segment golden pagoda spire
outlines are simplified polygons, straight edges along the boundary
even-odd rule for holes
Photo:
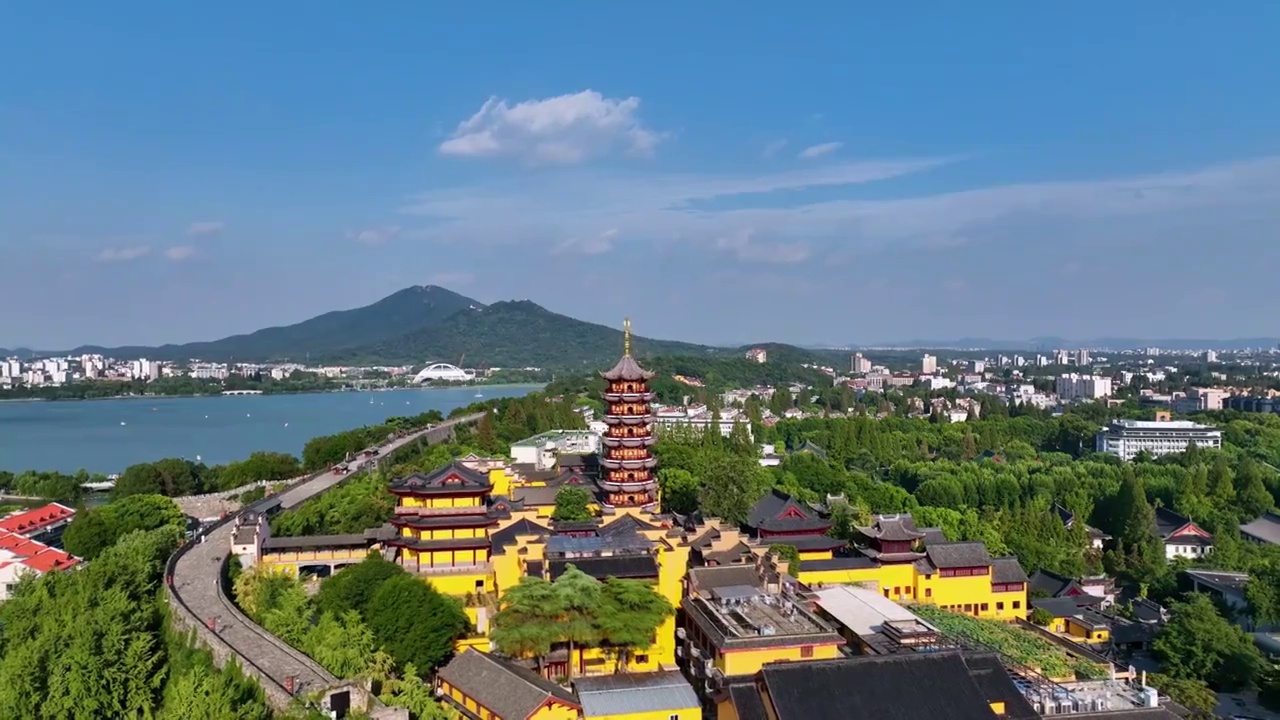
[[[624,319],[624,356],[630,356],[631,352],[631,322],[629,317]]]

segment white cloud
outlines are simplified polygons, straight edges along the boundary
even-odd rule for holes
[[[820,256],[829,264],[894,244],[938,252],[961,244],[1003,239],[1045,243],[1073,235],[1100,244],[1158,238],[1188,219],[1206,222],[1242,214],[1259,222],[1280,218],[1280,160],[1279,156],[1190,170],[1116,179],[1012,184],[921,195],[866,199],[862,185],[926,171],[956,159],[934,158],[850,163],[758,175],[630,175],[565,173],[553,183],[543,178],[518,180],[510,184],[443,189],[419,195],[401,211],[433,219],[423,238],[478,243],[543,243],[553,249],[574,238],[563,250],[580,249],[581,239],[597,237],[601,227],[618,229],[618,240],[679,244],[680,251],[704,248],[751,262],[766,254],[753,245],[740,252],[730,239],[748,227],[753,237],[799,246],[775,253],[776,257]],[[821,201],[803,191],[825,187]]]
[[[555,245],[552,249],[552,254],[571,254],[594,255],[604,254],[613,250],[616,237],[619,231],[615,228],[611,228],[595,236],[584,238],[570,238]]]
[[[762,151],[761,155],[765,158],[769,158],[774,156],[788,145],[788,140],[784,139],[780,139],[766,145]]]
[[[720,237],[715,242],[716,249],[733,254],[742,262],[791,264],[806,261],[810,256],[810,249],[806,244],[797,242],[777,242],[773,243],[756,241],[754,230],[746,229],[733,234]]]
[[[150,247],[142,245],[113,248],[105,248],[98,254],[98,260],[106,262],[129,261],[144,257],[150,253]]]
[[[539,100],[529,100],[512,105],[507,100],[491,97],[473,116],[459,124],[451,137],[439,146],[439,152],[446,155],[486,158],[504,157],[517,159],[532,164],[574,164],[621,149],[636,155],[649,155],[665,136],[645,127],[637,115],[640,104],[639,98],[631,97],[620,99],[607,98],[592,89]]]
[[[797,156],[800,159],[812,159],[824,156],[832,153],[843,146],[843,142],[830,142],[816,145],[804,148]]]
[[[194,247],[190,246],[175,246],[167,248],[164,252],[164,256],[170,260],[177,262],[185,260],[191,257],[195,251]]]
[[[433,275],[427,278],[426,284],[449,289],[467,285],[471,283],[475,278],[474,274],[469,272],[441,272]]]
[[[366,245],[380,245],[398,236],[401,229],[399,226],[386,226],[380,227],[369,228],[359,231],[348,231],[348,237]]]
[[[214,235],[220,233],[224,227],[224,223],[220,221],[200,221],[191,223],[186,230],[186,234],[190,236],[205,236]]]

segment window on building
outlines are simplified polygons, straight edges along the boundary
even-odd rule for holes
[[[811,646],[802,646],[800,653],[801,658],[812,658],[814,654],[814,648]]]
[[[890,596],[890,589],[888,588],[884,588],[883,591],[884,597],[889,598]]]
[[[987,603],[982,603],[980,607],[981,611],[985,612],[989,610],[989,604]]]
[[[638,654],[634,657],[636,664],[641,664],[648,663],[649,659],[647,654]]]
[[[973,605],[971,604],[964,604],[963,606],[963,610],[966,614],[972,612]]]
[[[1002,602],[998,602],[997,601],[996,606],[997,611],[1001,611],[1004,610],[1004,603]]]
[[[1016,610],[1016,609],[1020,609],[1021,605],[1021,603],[1022,602],[1014,600],[1012,604],[1012,608]]]
[[[932,588],[926,588],[925,591],[925,597],[927,598],[931,598],[932,596]]]
[[[902,588],[899,586],[895,586],[893,590],[893,594],[899,596],[901,596],[902,592]]]

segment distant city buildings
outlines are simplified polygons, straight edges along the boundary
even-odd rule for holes
[[[937,373],[937,359],[934,355],[926,354],[922,356],[921,365],[921,374],[926,375],[931,375]]]
[[[745,353],[746,359],[762,364],[767,361],[767,351],[763,348],[752,348]]]
[[[872,368],[872,364],[870,360],[864,357],[862,353],[858,352],[853,354],[851,358],[851,372],[856,375],[864,375],[871,372]]]

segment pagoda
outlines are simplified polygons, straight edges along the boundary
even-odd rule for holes
[[[656,461],[650,450],[655,440],[653,433],[653,416],[650,403],[654,396],[647,383],[655,374],[643,369],[631,356],[630,319],[624,321],[624,354],[613,368],[601,374],[607,384],[602,398],[607,406],[604,421],[608,427],[601,440],[603,446],[600,459],[602,474],[599,484],[603,493],[603,504],[613,507],[643,507],[657,502],[657,484],[654,472]]]

